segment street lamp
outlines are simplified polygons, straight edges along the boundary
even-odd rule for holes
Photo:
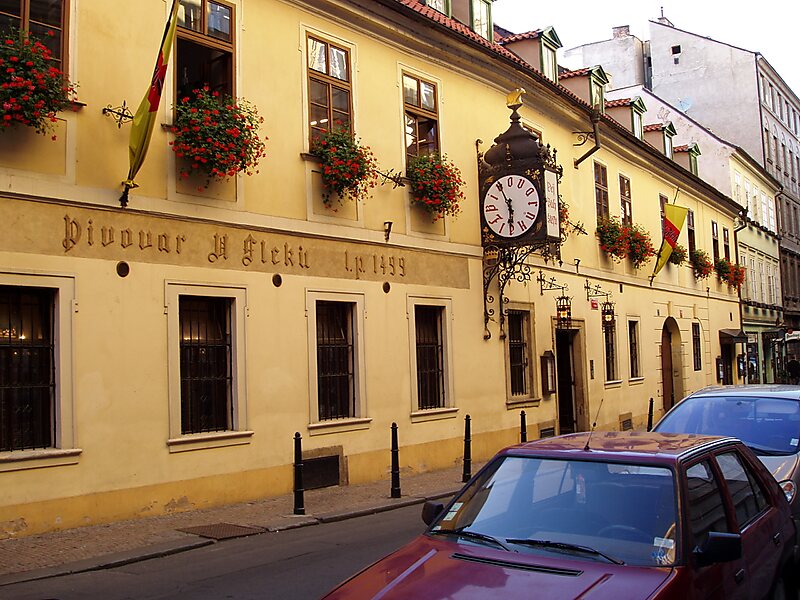
[[[564,295],[556,297],[556,307],[557,321],[556,328],[561,329],[571,329],[571,297]]]
[[[601,303],[601,313],[602,323],[604,328],[612,327],[615,323],[614,303],[610,301],[605,301]]]

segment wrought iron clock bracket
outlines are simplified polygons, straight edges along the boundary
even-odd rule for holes
[[[134,117],[126,103],[123,99],[122,105],[117,107],[112,107],[110,104],[106,107],[102,109],[102,114],[106,116],[111,116],[119,128],[121,128],[122,124],[132,121]]]
[[[501,340],[506,338],[505,325],[505,319],[507,312],[505,306],[508,302],[505,292],[506,287],[511,281],[515,280],[526,285],[531,281],[532,267],[526,263],[527,258],[539,248],[535,245],[514,247],[504,247],[493,245],[487,245],[484,249],[483,285],[484,299],[484,340],[491,340],[491,332],[489,328],[489,323],[497,313],[491,305],[494,304],[494,298],[489,292],[492,281],[496,279],[498,287],[498,319],[500,332],[499,336]]]

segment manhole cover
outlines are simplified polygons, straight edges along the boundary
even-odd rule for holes
[[[192,534],[211,539],[220,540],[246,536],[263,533],[266,529],[255,527],[249,527],[224,523],[198,526],[179,529],[178,531]]]

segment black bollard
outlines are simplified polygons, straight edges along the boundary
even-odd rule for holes
[[[528,441],[527,438],[526,414],[523,409],[520,414],[520,441],[523,443]]]
[[[303,475],[302,449],[301,442],[301,434],[297,431],[294,436],[294,509],[293,513],[296,515],[305,515],[304,500]]]
[[[648,417],[647,424],[647,431],[651,431],[653,426],[654,406],[654,399],[651,397],[649,401]]]
[[[470,424],[471,420],[470,415],[466,415],[465,418],[464,452],[463,463],[463,469],[462,482],[467,483],[471,478],[471,429]]]
[[[394,421],[391,426],[391,498],[401,498],[399,463],[398,426]]]

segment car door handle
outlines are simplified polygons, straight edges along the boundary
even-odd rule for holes
[[[735,573],[734,578],[737,584],[739,584],[744,580],[745,576],[745,570],[741,569]]]
[[[779,532],[773,536],[772,540],[775,545],[778,546],[781,544],[781,533]]]

